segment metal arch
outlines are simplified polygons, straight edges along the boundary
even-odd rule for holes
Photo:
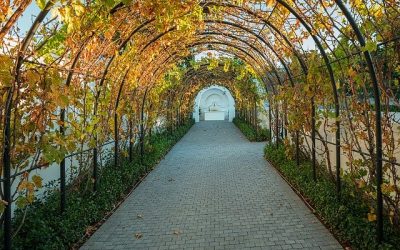
[[[320,51],[321,55],[322,56],[327,67],[332,87],[333,94],[335,106],[335,115],[336,119],[335,123],[336,127],[336,173],[336,186],[337,190],[338,198],[340,198],[341,189],[340,168],[340,123],[339,119],[340,115],[339,102],[338,94],[335,80],[332,67],[331,67],[329,59],[321,43],[312,31],[311,27],[307,23],[289,4],[282,0],[277,0],[277,2],[287,9],[291,13],[296,17],[308,32],[311,36]],[[312,131],[313,143],[313,166],[315,170],[315,160],[316,162],[315,155],[315,105],[312,105],[312,116],[313,121],[312,123],[313,127]],[[316,177],[314,170],[314,178]]]
[[[244,61],[248,61],[247,60],[238,54],[221,48],[218,48],[218,51],[222,51],[233,54],[237,56]],[[279,75],[276,70],[275,67],[272,67],[272,71],[273,70],[275,69],[274,73],[275,73],[279,84],[282,85],[282,83],[280,79]],[[241,51],[241,52],[250,57],[250,55],[245,51]],[[272,83],[271,86],[271,87],[274,91],[275,89]],[[265,85],[267,86],[268,84],[262,79]],[[204,45],[208,43],[205,42],[199,45]],[[261,66],[258,61],[254,61],[260,66]],[[270,79],[268,79],[271,83],[275,82]],[[260,76],[260,78],[263,74],[262,75],[259,71],[258,73]],[[228,45],[224,44],[227,46],[230,46]]]
[[[232,96],[236,101],[236,96],[233,94],[236,92],[232,91],[232,90],[230,86],[225,84],[220,84],[225,87],[231,92]],[[201,89],[196,92],[194,92],[194,95],[197,95],[201,90]]]
[[[232,47],[240,51],[248,56],[252,59],[257,62],[257,61],[254,56],[249,53],[239,46],[230,43],[218,41],[199,41],[201,42],[196,42],[189,45],[186,47],[194,47],[199,45],[214,44],[228,46]]]
[[[154,21],[156,19],[151,19],[142,23],[132,31],[129,35],[120,45],[118,49],[118,50],[121,55],[122,51],[126,48],[126,46],[133,36],[134,35],[144,27]],[[98,154],[97,149],[97,145],[93,149],[93,176],[95,180],[94,187],[94,189],[96,189],[97,171],[97,156]],[[100,87],[103,85],[109,69],[116,56],[117,55],[113,55],[108,62],[103,72],[99,85]],[[97,99],[99,98],[101,91],[101,89],[99,89],[96,94],[96,100],[94,106],[94,115],[96,115],[97,111]],[[95,136],[96,145],[97,144],[97,136]],[[65,174],[65,169],[64,171],[64,176]]]
[[[134,34],[135,34],[145,26],[150,23],[154,21],[156,19],[152,19],[143,23],[137,27],[132,31],[128,37],[119,47],[119,52],[121,55],[123,49],[124,49]],[[138,54],[141,54],[145,50],[151,45],[159,39],[170,32],[175,30],[177,26],[174,26],[159,34],[153,38],[140,50]],[[105,70],[103,72],[101,80],[99,84],[100,87],[104,84],[105,78],[108,73],[109,68],[114,60],[116,55],[113,55],[110,59],[106,66]],[[96,94],[96,99],[100,97],[99,96],[102,90],[98,90]],[[95,111],[96,113],[96,108]]]
[[[60,166],[60,178],[61,200],[60,198],[61,204],[61,210],[64,211],[66,202],[65,191],[65,159],[62,159]],[[156,19],[151,19],[144,22],[137,27],[133,30],[131,32],[127,38],[120,44],[119,48],[119,52],[125,48],[127,44],[131,39],[140,29],[154,21]],[[93,162],[93,173],[94,185],[93,187],[95,191],[97,187],[97,148],[94,153],[95,155]],[[74,69],[80,57],[80,56],[87,44],[86,43],[91,39],[88,39],[81,47],[78,53],[75,57],[71,66],[71,69]],[[59,130],[62,135],[65,133],[65,128],[64,124],[65,120],[65,109],[61,109],[60,119],[61,123]],[[115,57],[114,54],[107,64],[102,76],[100,80],[100,84],[102,85],[108,72],[110,66]],[[70,71],[67,76],[67,80],[66,81],[65,86],[69,86],[73,76],[74,71]]]
[[[257,37],[257,38],[262,40],[276,55],[281,62],[287,72],[287,73],[292,84],[293,86],[293,82],[291,74],[286,65],[277,53],[273,50],[272,46],[267,43],[264,39],[259,36],[258,36],[246,28],[240,26],[232,23],[230,23],[230,24],[242,29],[246,29],[246,31],[251,33]],[[125,48],[127,44],[135,33],[143,27],[150,23],[154,21],[154,18],[143,23],[133,31],[131,33],[124,41],[119,48],[121,54],[121,50]],[[154,42],[164,35],[175,29],[175,26],[164,32],[160,34],[156,37],[151,40],[144,48],[142,48],[141,52],[144,50]],[[99,85],[101,86],[103,83],[105,79],[105,77],[112,62],[115,57],[115,55],[113,55],[107,65],[102,78]],[[276,31],[280,33],[286,42],[293,48],[294,48],[293,44],[291,44],[289,40],[274,27]],[[304,63],[300,57],[298,57],[299,61],[302,66],[304,66]],[[294,50],[295,54],[298,54],[295,52]]]
[[[21,73],[20,69],[21,69],[24,59],[23,57],[39,26],[43,21],[55,3],[54,1],[48,1],[43,10],[41,10],[25,37],[19,50],[14,70],[15,80],[12,86],[8,88],[6,101],[5,105],[4,122],[3,157],[3,165],[4,169],[3,174],[5,180],[4,183],[4,198],[7,203],[5,206],[4,217],[4,248],[7,250],[11,249],[12,245],[12,241],[11,230],[12,230],[11,211],[12,200],[11,195],[11,182],[10,178],[11,166],[11,125],[12,105],[14,93],[14,84],[19,85]]]
[[[383,199],[381,186],[383,182],[382,171],[382,135],[381,112],[380,93],[379,86],[376,74],[376,70],[373,63],[371,54],[367,49],[363,53],[368,66],[370,76],[372,81],[373,87],[375,106],[375,118],[376,122],[375,126],[376,142],[376,163],[375,161],[376,169],[377,193],[377,240],[379,244],[383,242]],[[352,15],[345,5],[342,0],[335,0],[335,2],[339,7],[348,21],[356,35],[359,42],[362,47],[366,47],[366,42],[364,37]]]
[[[62,213],[65,209],[66,205],[66,179],[65,156],[61,161],[59,165],[60,165],[60,206]],[[91,33],[93,34],[86,39],[80,47],[78,52],[75,56],[72,62],[72,64],[68,73],[67,78],[65,84],[66,87],[69,87],[73,77],[74,71],[75,68],[85,47],[94,35],[94,33]],[[59,131],[62,137],[63,136],[65,135],[65,120],[66,110],[67,109],[63,108],[60,110],[60,120]],[[97,179],[97,178],[94,178],[94,186],[96,189]],[[93,176],[96,177],[98,176]]]
[[[126,46],[133,36],[135,34],[148,24],[154,21],[156,19],[152,19],[143,23],[134,29],[130,34],[127,39],[125,39],[123,43],[119,46],[119,50],[118,48],[119,53],[123,53],[122,52],[121,50],[125,49]],[[100,81],[99,86],[101,88],[104,83],[106,75],[108,74],[108,71],[110,67],[116,56],[115,53],[110,59],[107,64],[105,69],[103,72],[102,77]],[[96,92],[94,108],[93,112],[95,116],[97,112],[97,99],[99,98],[101,91],[101,89],[100,89]],[[163,35],[168,32],[164,32],[166,33],[162,33],[156,37],[156,39],[153,38],[152,41],[147,44],[141,51],[142,53],[145,48],[146,48],[153,42]],[[93,151],[94,157],[95,166],[96,168],[97,156],[97,147],[94,147]],[[97,141],[97,136],[95,140]]]
[[[264,40],[263,38],[247,29],[247,32],[251,33],[257,37],[257,38],[262,40],[267,47],[269,47],[278,58],[282,64],[285,69],[286,72],[293,87],[294,84],[291,73],[287,66],[277,52],[273,49],[271,45]],[[288,40],[286,36],[283,36],[278,29],[277,29],[272,25],[275,31],[277,31],[284,39],[289,45],[292,49],[295,55],[298,59],[301,66],[304,72],[305,73],[306,73],[306,69],[304,61],[303,61],[294,48],[293,44]],[[243,27],[232,23],[231,24],[237,27],[242,29],[246,29],[246,28]],[[149,42],[142,51],[148,46],[153,42]],[[254,57],[250,56],[256,61]],[[171,30],[175,29],[173,27]],[[168,30],[165,34],[169,32]],[[154,39],[157,40],[157,39],[158,38]],[[160,35],[161,36],[164,34]],[[279,81],[279,76],[278,79]]]
[[[144,153],[144,138],[145,134],[144,127],[144,106],[146,102],[148,93],[153,87],[155,83],[153,82],[152,84],[146,87],[145,92],[143,96],[141,109],[141,113],[140,120],[141,118],[140,127],[140,149],[141,159],[143,159]],[[154,75],[156,74],[158,70],[160,70],[162,65],[166,64],[169,60],[175,56],[176,56],[177,53],[176,52],[174,53],[169,55],[163,62],[164,63],[159,64],[157,68],[153,73]]]
[[[150,92],[154,85],[154,81],[153,84],[150,85],[146,87],[143,97],[142,102],[140,118],[140,135],[139,142],[140,150],[141,160],[143,160],[144,154],[144,138],[145,134],[144,127],[144,108],[146,101],[148,92],[149,90]],[[160,68],[161,70],[161,66],[168,62],[168,61],[176,55],[176,53],[173,54],[168,56],[163,62],[164,63],[159,64],[157,68],[154,72],[154,75]]]
[[[235,23],[230,22],[222,20],[204,20],[205,23],[214,23],[223,24],[238,28],[247,32],[247,33],[251,34],[264,43],[277,57],[283,66],[289,78],[289,79],[293,86],[294,84],[294,83],[292,75],[290,70],[283,59],[281,57],[276,51],[264,38],[257,34],[252,31],[246,27],[244,27]]]
[[[153,21],[155,20],[153,19],[150,20],[143,23],[134,30],[128,37],[119,47],[120,54],[121,52],[122,54],[121,50],[125,48],[127,44],[130,40],[134,34],[135,34],[142,28]],[[174,26],[169,29],[159,34],[148,42],[139,52],[138,54],[144,53],[142,52],[147,49],[151,44],[155,42],[163,36],[176,29],[176,27]],[[110,60],[107,64],[105,71],[103,73],[103,77],[101,78],[101,82],[99,85],[101,86],[103,83],[108,72],[108,70],[112,62],[115,58],[115,55],[113,55]],[[119,97],[117,100],[118,103],[119,99]],[[97,97],[99,95],[99,91],[98,93]]]
[[[311,29],[302,17],[292,8],[285,2],[281,0],[277,0],[277,3],[281,4],[284,7],[296,17],[302,24],[306,29],[313,39],[319,49],[327,67],[331,81],[333,92],[335,104],[335,115],[338,119],[340,115],[338,97],[336,85],[334,78],[333,71],[331,67],[329,59],[322,45],[314,34],[313,34]],[[337,183],[337,191],[340,196],[340,190],[341,186],[340,181],[340,121],[336,120],[336,167],[337,177],[336,175]],[[312,108],[313,118],[312,125],[314,125],[312,130],[313,144],[313,165],[315,169],[315,107],[312,103]],[[247,12],[245,8],[240,7],[235,5],[227,4],[228,6],[240,9],[250,14],[252,14],[251,12]],[[305,65],[300,62],[302,68],[308,72],[306,67],[304,67]],[[209,4],[215,4],[214,2]],[[289,40],[285,41],[288,42]]]
[[[236,49],[237,49],[251,58],[255,61],[257,62],[257,60],[255,60],[255,58],[242,48],[233,44],[221,42],[215,41],[206,41],[204,42],[197,42],[191,45],[192,46],[202,45],[207,44],[218,44],[227,46],[232,47]],[[275,72],[279,83],[282,84],[281,79],[280,81],[279,74],[276,72]]]
[[[264,77],[265,75],[267,77],[269,82],[273,83],[276,82],[269,78],[268,72],[264,75],[264,73],[258,71],[257,69],[257,73],[260,77],[265,86],[268,86],[268,84],[265,80]],[[278,73],[276,69],[273,64],[269,66],[272,68],[270,69],[276,77],[277,79],[277,84],[282,85],[282,83]],[[272,84],[271,85],[270,87],[275,91],[274,85]],[[217,50],[224,51],[223,49],[219,48]],[[242,57],[237,56],[241,59],[244,60],[244,59],[240,58]]]
[[[242,56],[236,53],[234,53],[225,49],[220,48],[216,49],[212,49],[216,51],[221,51],[227,53],[232,54],[236,56],[242,60],[247,62],[247,60]],[[265,85],[267,86],[268,85],[266,81],[264,80],[266,79],[261,79],[264,84]],[[257,73],[261,78],[263,74],[257,70]],[[268,76],[268,80],[271,82],[275,82],[273,81],[272,81]],[[261,66],[257,61],[255,62],[260,66]],[[273,85],[271,85],[272,89],[274,89]],[[278,80],[280,80],[279,77],[278,75]]]
[[[131,68],[129,66],[122,79],[121,83],[119,87],[118,93],[114,109],[114,139],[115,143],[114,150],[114,166],[117,167],[119,166],[118,162],[119,146],[118,127],[118,115],[117,111],[119,104],[120,98],[122,93],[123,87],[126,81],[126,77],[128,76],[128,72],[129,73]]]
[[[245,44],[250,47],[260,55],[268,64],[273,70],[279,80],[280,85],[282,85],[282,83],[278,76],[277,71],[275,67],[271,62],[264,54],[260,52],[258,48],[257,48],[253,45],[249,43],[245,40],[230,34],[225,33],[211,32],[206,32],[198,34],[201,35],[206,35],[204,36],[211,35],[217,35],[226,36],[239,41]]]
[[[246,27],[244,27],[235,23],[233,23],[221,20],[215,21],[205,20],[205,22],[220,23],[228,25],[244,30],[249,33],[253,35],[265,44],[277,57],[283,66],[286,72],[287,73],[292,86],[294,86],[294,83],[292,75],[289,69],[289,68],[284,61],[272,46],[262,37],[258,34],[256,34],[252,31]],[[313,99],[312,100],[312,124],[313,130],[312,128],[313,146],[313,159],[314,179],[316,179],[316,172],[315,168],[316,164],[315,149],[315,107]],[[307,74],[308,71],[300,57],[295,53],[294,52],[295,55],[298,59],[304,73]],[[296,144],[296,151],[300,150],[299,149],[298,143],[297,143]],[[279,138],[279,136],[277,133],[277,138]],[[275,130],[278,131],[278,129]]]
[[[214,44],[219,44],[229,46],[239,50],[243,53],[247,55],[254,60],[257,61],[257,60],[246,51],[242,48],[233,44],[221,42],[212,42]],[[283,84],[280,78],[278,73],[275,68],[274,66],[273,69],[273,70],[276,75],[277,78],[280,85],[284,85]],[[201,43],[199,44],[205,44],[210,43],[209,41],[206,41]]]
[[[207,73],[210,73],[206,71],[204,69],[201,73],[203,74],[199,75],[202,77],[200,78],[204,78],[207,77]],[[193,74],[189,75],[189,80],[187,80],[187,82],[194,76],[196,76],[196,74]],[[230,87],[225,85],[223,86],[228,87],[226,88],[230,89]],[[231,89],[230,91],[232,92]],[[205,66],[204,64],[203,66]],[[226,79],[225,80],[226,82]]]
[[[192,77],[196,75],[197,74],[193,74],[193,75],[188,76],[191,77]],[[163,62],[160,66],[164,64]],[[157,71],[159,69],[158,67]],[[229,53],[231,53],[230,51]],[[188,72],[187,71],[187,73],[188,73]]]
[[[262,65],[260,64],[259,63],[259,62],[253,58],[254,61],[258,64],[259,64],[260,67]],[[242,57],[238,55],[234,53],[234,54],[240,58]],[[250,58],[251,55],[247,53],[247,54]],[[172,53],[174,54],[178,53],[176,52],[176,51]],[[227,51],[228,53],[232,53],[233,52]],[[158,65],[160,66],[164,64],[163,62],[162,64]],[[247,60],[243,59],[241,59],[245,61]],[[222,49],[218,49],[221,50],[222,52]],[[204,44],[206,44],[205,42]],[[264,83],[265,85],[265,82]]]
[[[221,48],[215,49],[213,48],[212,50],[216,51],[220,51],[231,55],[236,56],[243,61],[249,63],[247,59],[243,56],[239,55],[239,54],[229,50]],[[236,48],[234,49],[236,49],[243,53],[247,56],[254,60],[255,63],[258,67],[263,68],[264,68],[265,65],[259,61],[252,58],[251,57],[250,53],[246,53]],[[195,46],[189,45],[189,48],[196,48],[196,46],[201,45],[206,45],[207,43],[207,41],[203,41],[203,42]],[[221,45],[225,45],[229,47],[232,47],[228,44],[222,44],[222,42],[221,41]],[[206,50],[210,50],[211,49],[204,49]],[[203,51],[205,50],[200,50]],[[218,42],[220,42],[219,40]]]
[[[118,50],[121,55],[123,48],[124,50],[126,46],[133,36],[144,27],[150,23],[154,21],[154,18],[143,23],[134,29],[130,34],[127,39],[125,39],[123,43],[119,46]],[[116,56],[115,53],[110,59],[107,64],[104,71],[103,72],[102,77],[99,84],[100,88],[104,83],[105,79],[109,69]],[[97,96],[97,99],[100,94],[100,92],[98,92],[96,98]]]
[[[379,110],[378,107],[376,107],[377,109],[378,110],[376,115],[378,116],[378,113],[380,117],[380,106],[379,93],[379,88],[377,88],[378,95],[375,95],[375,97],[378,96],[378,101],[377,99],[376,105],[378,105],[379,103]],[[372,65],[371,63],[373,71],[372,70],[372,73],[370,69],[370,74],[374,73],[375,79],[376,81],[376,77],[375,72],[373,67],[373,63]],[[367,53],[369,54],[369,58],[372,63],[371,56],[368,51]],[[378,166],[379,161],[379,157],[377,157],[378,162],[377,164]],[[379,145],[377,142],[377,152],[378,150],[378,145]],[[361,39],[363,39],[362,35],[361,34]],[[368,59],[366,55],[366,57],[368,63]],[[340,0],[338,1],[335,2],[341,2]],[[344,8],[346,7],[343,4]],[[368,65],[369,67],[371,66],[369,65]],[[360,43],[362,44],[361,41]],[[374,81],[373,77],[372,78]],[[347,16],[346,18],[348,18]],[[337,142],[336,144],[338,144]],[[351,15],[350,16],[351,18]],[[353,28],[354,30],[354,27]]]
[[[95,117],[97,113],[98,101],[99,96],[100,98],[101,88],[104,83],[105,79],[105,78],[108,73],[108,71],[110,67],[116,56],[115,53],[110,59],[107,64],[99,84],[99,89],[96,93],[93,112],[93,114]],[[154,18],[143,23],[137,27],[131,32],[129,36],[119,47],[119,53],[122,53],[122,51],[130,40],[134,34],[135,34],[145,26],[153,21],[154,21]],[[94,174],[96,174],[97,170],[97,157],[98,153],[97,146],[97,135],[94,136],[95,142],[95,146],[93,149],[93,164]],[[141,53],[151,44],[156,41],[161,37],[174,29],[176,27],[174,27],[158,35],[154,38],[148,43],[145,46],[140,52]]]
[[[257,18],[262,21],[272,29],[280,36],[281,36],[288,45],[292,50],[299,62],[303,70],[303,72],[308,72],[308,68],[304,60],[296,49],[292,42],[288,39],[286,35],[285,35],[272,23],[269,20],[250,10],[241,6],[236,5],[228,3],[207,2],[207,5],[214,5],[228,7],[237,9],[242,11]]]
[[[305,72],[306,68],[304,61],[298,54],[293,45],[288,38],[284,35],[270,22],[261,17],[257,14],[252,11],[242,7],[226,3],[222,4],[217,3],[213,2],[209,2],[205,4],[208,5],[213,5],[226,6],[239,9],[240,10],[245,11],[245,12],[258,18],[270,26],[273,30],[279,34],[292,49],[295,55],[298,59],[303,70]],[[286,65],[282,61],[280,57],[266,41],[260,37],[256,37],[263,41],[277,56],[280,60],[282,64],[285,68],[286,70]],[[291,78],[291,75],[288,70],[288,75],[293,85],[293,82]],[[235,26],[239,28],[244,29],[244,27],[235,24]],[[120,9],[120,5],[117,6],[119,7],[115,9],[114,12]],[[128,38],[124,44],[124,47],[129,40]],[[152,42],[148,43],[145,47],[149,46]],[[167,33],[175,28],[172,28],[172,29],[164,33]],[[252,32],[250,32],[254,35],[257,35]],[[148,21],[150,22],[154,20],[155,19]],[[234,23],[229,23],[232,24]]]
[[[282,1],[278,1],[279,3],[288,9],[291,13],[295,15],[306,28],[311,35],[314,40],[315,41],[321,52],[324,58],[324,60],[326,59],[330,60],[326,57],[324,57],[326,54],[322,46],[318,46],[319,45],[321,45],[318,39],[316,39],[315,35],[313,35],[309,27],[306,22],[302,19],[300,15],[299,15],[288,5],[284,2]],[[330,71],[330,76],[332,81],[333,74],[331,74],[330,66],[331,65],[327,64],[328,71]],[[337,96],[337,92],[335,96],[335,91],[334,92],[334,100],[338,99]],[[292,81],[291,76],[288,72],[289,79]],[[286,70],[286,66],[281,60],[281,62],[285,68]],[[335,89],[334,90],[336,90],[336,86],[333,81],[333,85]],[[339,121],[336,122],[337,128],[339,124]],[[338,189],[340,192],[340,184],[339,184],[338,185]],[[340,177],[339,173],[341,172],[337,171],[337,175]],[[304,71],[304,64],[301,63]],[[340,129],[337,129],[338,133],[340,133]],[[340,169],[340,167],[338,169],[338,164],[337,163],[337,169],[341,170]],[[290,40],[283,38],[287,41],[289,41]],[[338,184],[340,180],[341,179],[336,179],[338,180]],[[336,108],[339,105],[335,105]],[[313,115],[314,119],[315,119],[315,115]],[[277,55],[280,60],[281,58]],[[340,139],[340,134],[339,136],[339,141]],[[316,111],[314,110],[313,114]],[[314,133],[315,132],[314,130],[316,129],[313,129]],[[314,141],[313,139],[314,143],[315,145],[315,140]],[[242,28],[243,30],[243,27],[239,27]],[[262,40],[266,41],[263,39],[262,39]],[[314,122],[315,125],[315,120]],[[340,147],[339,150],[340,152]],[[337,159],[338,161],[338,156]],[[315,138],[315,134],[314,137]]]

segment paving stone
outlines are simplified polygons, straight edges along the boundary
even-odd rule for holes
[[[228,122],[200,122],[195,125],[167,155],[116,211],[82,247],[82,249],[285,249],[300,248],[343,249],[335,239],[294,193],[278,174],[263,158],[263,148],[265,143],[250,143],[233,124]],[[143,233],[142,239],[135,239],[135,233]]]

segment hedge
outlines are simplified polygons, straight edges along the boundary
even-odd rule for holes
[[[318,168],[318,178],[316,182],[312,179],[312,163],[308,160],[302,161],[299,167],[296,162],[287,158],[285,154],[285,146],[281,145],[277,146],[269,143],[265,148],[265,157],[288,181],[294,187],[299,191],[309,204],[310,203],[324,223],[344,245],[351,245],[352,249],[399,249],[400,243],[400,231],[392,225],[386,217],[385,221],[384,230],[385,243],[379,246],[376,241],[376,222],[370,222],[368,219],[369,207],[361,194],[357,191],[355,187],[343,181],[341,197],[340,202],[337,197],[335,184],[328,176],[326,172],[322,168]]]
[[[256,130],[252,125],[248,123],[244,120],[237,117],[233,118],[233,122],[246,137],[248,140],[253,142],[255,141],[260,142],[269,140],[270,134],[269,130],[265,128],[259,128]]]
[[[102,168],[98,185],[97,191],[93,192],[87,185],[88,181],[83,182],[84,184],[68,187],[67,200],[67,208],[65,212],[61,214],[59,206],[60,202],[59,193],[54,187],[48,189],[45,199],[37,200],[27,209],[27,214],[19,232],[13,239],[13,249],[68,249],[72,247],[77,247],[85,238],[84,236],[96,229],[95,225],[114,209],[119,202],[124,199],[133,187],[145,174],[153,169],[156,165],[181,137],[183,137],[193,124],[192,120],[171,133],[167,132],[155,135],[148,139],[146,153],[142,162],[138,154],[132,162],[125,161],[118,168],[112,165],[113,161],[110,156],[107,165]],[[24,217],[22,210],[17,210],[14,217],[13,222],[14,228],[21,224]]]

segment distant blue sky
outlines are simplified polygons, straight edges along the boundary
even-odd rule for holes
[[[40,11],[35,1],[32,2],[26,10],[18,21],[18,26],[21,30],[21,34],[24,34],[30,28],[33,21],[35,17]]]

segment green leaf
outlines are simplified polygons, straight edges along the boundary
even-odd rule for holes
[[[61,94],[60,97],[60,99],[62,103],[62,107],[64,107],[64,108],[68,106],[69,102],[69,100],[68,96]]]
[[[45,8],[46,4],[46,0],[36,0],[36,3],[38,7],[42,10]]]
[[[19,196],[16,201],[16,206],[21,209],[28,205],[29,203],[26,197],[22,196]]]
[[[7,204],[7,202],[3,200],[0,200],[0,214],[3,213]]]
[[[37,188],[41,188],[42,186],[42,178],[40,176],[36,175],[34,175],[33,177],[32,175],[32,180],[35,185]]]
[[[368,41],[364,47],[362,47],[362,51],[364,52],[366,51],[373,52],[377,50],[377,43],[373,41]]]

